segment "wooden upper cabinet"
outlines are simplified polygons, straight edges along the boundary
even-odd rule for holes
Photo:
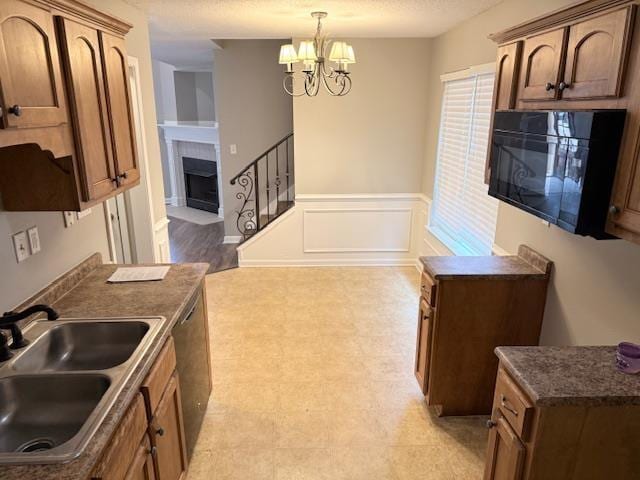
[[[66,122],[66,114],[57,45],[52,14],[48,9],[18,0],[1,0],[0,5],[0,81],[2,120],[0,124],[3,128],[20,127],[34,127],[59,125]]]
[[[621,96],[622,82],[626,56],[631,35],[632,21],[634,16],[635,6],[628,7],[571,25],[569,32],[566,65],[563,83],[559,85],[562,97],[566,99],[613,97]]]
[[[112,134],[112,143],[119,184],[124,186],[138,181],[140,177],[139,172],[135,136],[133,112],[132,110],[127,57],[124,39],[104,32],[100,32],[102,50],[103,66],[105,74],[106,88],[109,116],[109,122]]]
[[[560,78],[562,65],[564,44],[567,33],[567,28],[562,28],[526,38],[524,42],[524,50],[521,77],[520,100],[552,100],[557,98],[557,87]]]
[[[99,37],[98,30],[64,18],[58,18],[58,24],[61,34],[63,48],[62,52],[67,80],[70,86],[68,94],[70,102],[71,115],[76,133],[75,137],[76,151],[82,182],[84,201],[96,200],[106,196],[118,188],[111,147],[111,138],[108,123]]]
[[[522,42],[518,41],[510,44],[502,45],[498,47],[496,64],[496,72],[494,88],[494,110],[505,110],[514,108],[515,104],[517,89],[517,77],[520,65],[522,48]]]

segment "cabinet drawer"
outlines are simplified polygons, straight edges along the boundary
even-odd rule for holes
[[[135,457],[140,443],[148,427],[147,417],[146,417],[144,401],[141,394],[137,394],[120,424],[110,441],[106,450],[91,476],[92,479],[107,480],[122,480],[126,475],[130,465]]]
[[[176,368],[176,356],[173,337],[169,337],[157,358],[155,363],[141,386],[141,390],[144,396],[147,409],[147,413],[149,420],[153,417],[164,391]]]
[[[424,271],[421,278],[421,295],[427,302],[427,303],[433,307],[435,307],[437,286],[430,276]]]
[[[502,368],[498,370],[493,409],[495,415],[497,410],[507,420],[515,432],[524,440],[527,438],[534,413],[534,408],[531,402],[522,391]]]

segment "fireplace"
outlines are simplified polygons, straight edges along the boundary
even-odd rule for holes
[[[188,157],[182,157],[186,198],[186,204],[190,207],[211,212],[218,214],[219,204],[219,194],[218,189],[217,166],[216,161],[211,161]]]

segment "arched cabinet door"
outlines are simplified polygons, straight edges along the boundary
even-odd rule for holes
[[[563,50],[567,28],[562,28],[541,34],[525,38],[519,100],[553,100],[557,98],[559,82],[563,57]]]
[[[124,39],[104,32],[100,32],[107,101],[114,156],[119,186],[131,184],[139,181],[140,176],[139,171],[135,135],[135,127],[129,85],[129,73]]]
[[[47,8],[16,0],[1,0],[0,5],[0,85],[2,113],[0,127],[5,128],[22,127],[26,128],[59,125],[67,121],[56,38],[52,14]]]
[[[494,86],[494,110],[506,110],[515,108],[516,95],[517,89],[517,76],[519,69],[522,46],[522,42],[519,41],[499,46],[497,51],[496,72],[496,78]]]
[[[63,18],[58,18],[58,24],[63,47],[62,52],[66,76],[69,86],[68,90],[71,114],[75,131],[76,151],[80,173],[82,178],[82,193],[84,201],[98,200],[108,195],[118,188],[115,166],[113,160],[102,69],[99,35],[97,29]]]
[[[570,29],[567,51],[566,67],[563,83],[560,87],[562,98],[568,99],[577,98],[599,98],[620,96],[622,89],[622,82],[626,57],[630,40],[635,6],[633,5],[622,9],[572,25]]]

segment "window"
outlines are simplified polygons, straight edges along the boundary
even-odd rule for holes
[[[485,166],[489,134],[494,80],[494,65],[489,64],[442,76],[444,85],[438,149],[435,188],[429,228],[432,233],[457,255],[490,255],[495,235],[498,201],[488,195],[488,187],[484,182]]]

